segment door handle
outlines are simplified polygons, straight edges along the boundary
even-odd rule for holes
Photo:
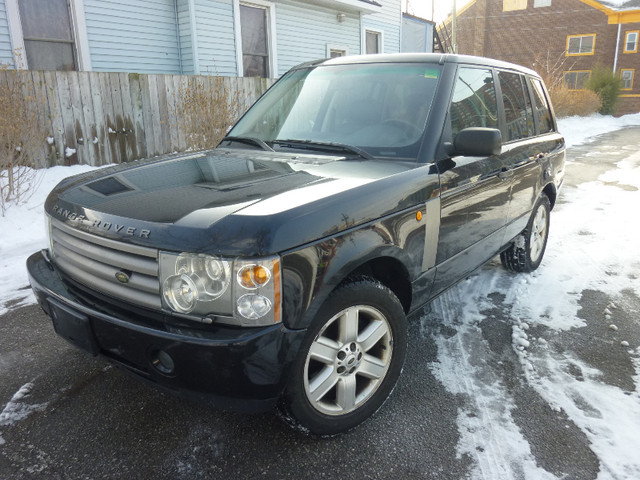
[[[535,161],[538,162],[546,156],[546,154],[541,152],[529,158],[531,161]]]

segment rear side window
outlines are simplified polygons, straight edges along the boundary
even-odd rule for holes
[[[529,97],[526,88],[525,80],[523,76],[515,73],[500,71],[498,75],[502,93],[505,115],[505,132],[506,136],[505,141],[511,141],[526,138],[534,135],[532,110]]]
[[[530,79],[533,87],[533,95],[535,112],[538,125],[540,135],[541,134],[550,132],[554,130],[550,109],[544,91],[541,81],[537,79]]]
[[[498,128],[497,112],[496,94],[492,71],[488,69],[461,67],[458,71],[450,112],[453,137],[462,129],[470,127],[479,127]]]

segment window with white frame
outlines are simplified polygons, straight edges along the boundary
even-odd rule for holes
[[[250,77],[269,77],[269,51],[268,12],[265,7],[254,5],[240,4],[240,24],[242,43],[242,54],[243,76]]]
[[[71,21],[69,6],[67,0],[18,0],[26,59],[30,69],[35,70],[77,70],[77,64],[74,34]]]
[[[334,58],[348,55],[348,50],[347,48],[342,46],[336,45],[327,44],[326,49],[326,54],[327,58]]]
[[[374,54],[382,52],[382,36],[381,32],[369,30],[366,30],[365,35],[365,54]]]
[[[636,53],[638,50],[638,43],[639,31],[630,31],[625,33],[625,38],[624,53]]]
[[[633,87],[633,82],[635,69],[622,69],[621,72],[622,86],[622,90],[631,90]]]
[[[45,70],[91,70],[83,0],[4,0],[15,63],[20,69]]]

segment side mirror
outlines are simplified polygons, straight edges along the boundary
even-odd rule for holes
[[[453,149],[455,155],[474,156],[484,156],[499,155],[501,152],[502,142],[500,130],[492,128],[476,127],[462,129],[456,136],[454,140]]]

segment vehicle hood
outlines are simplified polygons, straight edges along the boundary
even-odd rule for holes
[[[98,170],[64,180],[50,194],[45,207],[49,215],[77,229],[126,242],[170,250],[215,253],[225,255],[261,255],[280,252],[362,223],[408,205],[402,199],[406,192],[385,197],[383,193],[391,188],[394,182],[384,181],[408,173],[417,165],[386,161],[349,159],[333,156],[264,152],[242,149],[217,149],[206,152],[135,162]],[[406,188],[407,178],[399,181]],[[378,189],[370,184],[382,182]]]

